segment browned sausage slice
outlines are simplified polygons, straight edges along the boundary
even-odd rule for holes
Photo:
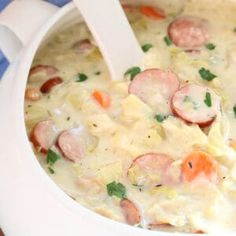
[[[210,125],[220,111],[220,97],[212,90],[205,86],[201,86],[192,84],[183,87],[177,91],[174,95],[172,99],[172,109],[174,114],[179,117],[185,121],[190,123],[197,124],[202,127]]]
[[[128,224],[133,225],[140,223],[141,218],[139,210],[132,201],[131,201],[127,199],[122,199],[120,203],[120,207],[122,208],[123,213],[125,216],[126,220]]]
[[[149,229],[152,230],[158,230],[162,229],[169,230],[171,230],[169,229],[174,227],[169,223],[156,222],[154,223],[149,224]]]
[[[173,183],[171,175],[168,174],[168,169],[172,163],[172,159],[168,156],[163,154],[153,153],[149,153],[140,156],[135,159],[131,165],[128,170],[128,177],[131,182],[133,185],[153,187],[160,184],[169,184]]]
[[[169,36],[174,44],[179,47],[186,49],[197,49],[201,47],[206,44],[209,38],[208,29],[208,25],[206,20],[201,18],[190,16],[183,16],[176,19],[170,24],[168,28],[168,32]]]
[[[158,69],[147,69],[139,74],[135,76],[135,77],[132,81],[129,86],[129,93],[134,94],[146,103],[152,107],[156,108],[157,107],[161,108],[160,107],[165,105],[169,105],[169,100],[178,89],[179,87],[179,80],[177,76],[177,75],[170,71],[169,70],[165,71]]]
[[[48,80],[41,86],[40,91],[43,93],[49,93],[52,89],[54,87],[57,85],[62,83],[63,82],[62,78],[58,77],[53,77],[55,78],[52,78]]]
[[[40,73],[44,73],[48,76],[51,76],[57,73],[58,71],[58,69],[56,67],[48,65],[37,65],[31,68],[29,73],[29,77],[35,74]]]
[[[80,160],[83,154],[82,152],[81,145],[77,136],[77,135],[72,133],[68,131],[63,131],[59,136],[57,140],[57,145],[62,153],[64,157],[74,162],[76,162]]]
[[[86,39],[82,40],[78,42],[77,42],[73,45],[73,49],[74,49],[76,53],[83,54],[85,54],[91,51],[94,47],[94,46],[89,39]]]
[[[56,134],[55,126],[52,120],[44,120],[46,121],[42,121],[36,124],[31,133],[30,138],[31,141],[36,149],[45,154],[46,154],[49,148],[53,145]]]

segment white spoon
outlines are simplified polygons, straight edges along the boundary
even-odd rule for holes
[[[121,80],[123,77],[126,70],[134,66],[138,66],[142,63],[143,55],[142,49],[138,43],[134,34],[125,15],[120,3],[118,0],[73,0],[75,4],[83,16],[101,51],[108,67],[113,80]]]

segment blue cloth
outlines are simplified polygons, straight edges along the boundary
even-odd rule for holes
[[[3,75],[9,64],[9,63],[5,58],[0,48],[0,79],[1,79]],[[48,2],[50,2],[60,7],[63,6],[71,0],[48,0]],[[10,0],[0,0],[0,13],[10,2]]]

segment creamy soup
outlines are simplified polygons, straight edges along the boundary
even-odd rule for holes
[[[145,54],[143,64],[128,69],[122,81],[112,81],[102,57],[85,23],[78,24],[59,33],[38,51],[30,71],[25,96],[25,121],[28,134],[37,159],[48,174],[66,193],[81,204],[106,217],[135,226],[153,230],[177,232],[205,233],[214,232],[224,232],[236,230],[236,53],[236,4],[229,1],[189,0],[179,14],[167,14],[164,9],[148,6],[124,6],[127,16]]]

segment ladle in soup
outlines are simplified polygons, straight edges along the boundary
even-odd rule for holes
[[[125,72],[128,69],[134,66],[141,65],[143,57],[143,53],[139,44],[130,26],[119,1],[117,0],[73,0],[75,4],[83,16],[101,51],[109,69],[111,76],[113,80],[121,80]]]

